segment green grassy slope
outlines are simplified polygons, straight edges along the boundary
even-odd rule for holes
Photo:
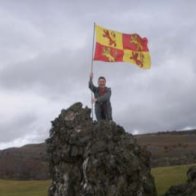
[[[173,185],[181,184],[186,182],[187,178],[186,173],[189,167],[193,166],[191,165],[180,165],[180,166],[162,167],[160,167],[152,169],[152,175],[154,176],[155,180],[156,187],[158,192],[158,195],[160,196],[164,193]]]
[[[47,196],[47,191],[50,183],[49,179],[48,181],[20,181],[4,180],[0,180],[0,196]]]

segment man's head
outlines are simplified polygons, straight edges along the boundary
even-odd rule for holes
[[[101,88],[105,88],[106,84],[106,81],[105,77],[101,76],[98,78],[98,86]]]

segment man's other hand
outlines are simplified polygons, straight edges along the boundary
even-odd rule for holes
[[[97,99],[93,97],[92,100],[93,105],[95,102],[96,104]]]

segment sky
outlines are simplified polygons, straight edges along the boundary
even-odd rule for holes
[[[196,1],[192,0],[168,0],[162,1],[146,0],[108,0],[85,0],[81,1],[77,0],[0,0],[0,134],[0,149],[20,146],[30,143],[38,143],[43,142],[48,138],[52,120],[58,116],[62,109],[66,109],[76,102],[82,102],[83,106],[91,107],[91,95],[88,84],[92,56],[93,34],[93,22],[106,28],[125,33],[138,33],[141,37],[148,37],[148,46],[153,64],[150,70],[144,70],[130,63],[107,63],[99,61],[93,61],[94,84],[98,83],[97,79],[101,74],[107,78],[107,86],[112,88],[112,95],[111,100],[113,112],[113,118],[116,123],[124,127],[126,131],[135,134],[161,131],[184,130],[196,128],[196,63],[195,49],[196,45],[196,15],[195,11]]]

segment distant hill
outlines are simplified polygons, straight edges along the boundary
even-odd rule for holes
[[[151,160],[152,164],[152,167],[162,166],[179,165],[183,164],[196,163],[196,130],[192,130],[188,131],[181,131],[163,132],[148,134],[136,135],[135,137],[141,146],[146,148],[151,152],[152,156]]]
[[[185,164],[196,163],[196,130],[192,130],[190,131],[183,131],[161,132],[157,133],[136,135],[134,136],[142,147],[147,149],[151,152],[152,156],[151,161],[152,167],[162,166],[177,165]],[[47,155],[46,150],[46,146],[43,142],[42,144],[36,144],[26,145],[22,147],[18,148],[11,148],[3,150],[0,150],[0,178],[8,179],[49,179],[48,168]]]
[[[23,180],[30,179],[47,179],[49,178],[48,171],[48,167],[46,151],[46,147],[44,143],[42,144],[36,144],[26,145],[20,148],[11,148],[3,150],[0,151],[0,178],[9,179],[19,179]]]

